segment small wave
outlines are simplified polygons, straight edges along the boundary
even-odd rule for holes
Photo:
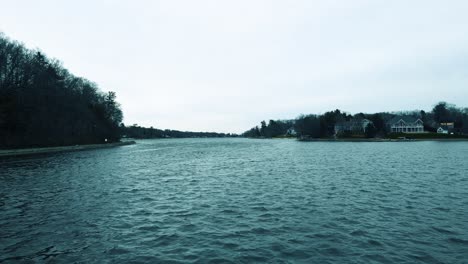
[[[330,238],[334,237],[334,234],[326,233],[318,233],[314,234],[306,235],[306,237],[311,238],[327,239]]]
[[[440,233],[449,234],[455,234],[457,233],[450,230],[445,229],[437,227],[432,227],[432,229]]]
[[[434,257],[428,253],[424,252],[420,252],[420,253],[416,255],[412,254],[408,256],[412,259],[414,259],[420,261],[424,263],[444,263],[438,260]]]
[[[151,201],[155,201],[155,199],[150,197],[144,197],[139,200],[145,202]]]
[[[236,263],[232,261],[224,258],[214,258],[209,260],[208,259],[207,263],[213,264],[224,263],[222,264],[229,263]]]
[[[367,243],[373,246],[379,246],[379,247],[384,245],[378,241],[374,240],[370,240],[366,241],[369,242]]]
[[[199,255],[191,254],[187,254],[189,255],[185,255],[182,257],[186,260],[195,261],[199,259],[200,257]]]
[[[380,254],[370,254],[368,255],[364,255],[363,257],[370,260],[375,261],[379,263],[394,263],[388,259],[384,256]]]
[[[224,243],[222,244],[223,248],[230,249],[235,249],[239,247],[239,244],[233,243]]]
[[[226,214],[236,214],[239,212],[231,209],[225,209],[221,211],[221,213]]]
[[[162,235],[155,239],[156,240],[154,241],[158,243],[157,246],[165,246],[169,245],[178,239],[179,239],[179,236],[177,234],[173,234],[171,235]]]
[[[263,206],[255,206],[250,209],[252,209],[256,211],[260,211],[265,212],[269,210]]]
[[[448,238],[449,242],[457,244],[468,245],[468,240],[461,239],[457,238],[449,238],[449,240]]]
[[[185,224],[181,226],[178,230],[179,230],[183,232],[191,232],[197,230],[197,226],[193,224]]]
[[[138,227],[138,230],[147,231],[157,231],[161,228],[159,226],[155,225],[147,225],[149,226],[144,226]]]
[[[364,236],[368,234],[366,231],[360,230],[356,230],[352,232],[351,231],[350,235],[355,236]]]
[[[239,262],[244,263],[254,263],[261,262],[265,263],[269,261],[270,261],[270,259],[266,257],[255,255],[247,255],[240,257]]]
[[[298,259],[307,259],[311,257],[312,257],[312,255],[306,251],[302,250],[289,250],[291,251],[287,251],[281,252],[281,254],[289,258]]]
[[[338,222],[345,223],[351,225],[357,225],[361,223],[357,221],[346,217],[340,217],[336,219]]]
[[[444,212],[448,212],[451,210],[448,208],[440,207],[436,207],[432,209]]]
[[[257,234],[270,234],[271,232],[271,230],[263,228],[255,228],[251,230],[252,233]]]
[[[344,254],[341,250],[335,247],[327,247],[327,248],[320,250],[320,253],[325,256],[335,256],[333,257],[339,256],[343,256]]]
[[[108,253],[112,255],[118,255],[127,254],[131,252],[132,251],[123,248],[117,247],[113,247],[113,248],[109,250],[108,249],[106,253]]]

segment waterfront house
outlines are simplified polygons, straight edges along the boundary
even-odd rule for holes
[[[422,120],[418,118],[416,118],[412,116],[396,116],[393,118],[387,123],[392,133],[423,133],[424,131],[424,124]]]
[[[366,129],[369,124],[373,124],[371,120],[365,119],[352,119],[354,120],[337,122],[335,125],[334,129],[335,131],[335,135],[346,133],[358,134],[362,134],[366,132]]]
[[[437,133],[442,134],[448,134],[449,132],[447,127],[441,127],[443,126],[439,127],[437,130]]]
[[[449,129],[454,129],[455,127],[455,123],[453,122],[443,122],[439,124],[441,125],[439,126],[445,126]]]
[[[454,122],[442,122],[437,130],[437,133],[442,134],[453,134],[455,130],[455,126]]]
[[[292,127],[288,129],[286,133],[286,135],[291,136],[296,136],[297,134],[296,129],[295,131],[294,127]]]

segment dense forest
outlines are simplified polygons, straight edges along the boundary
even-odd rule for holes
[[[81,144],[98,143],[118,141],[120,137],[119,126],[123,118],[122,113],[114,92],[103,93],[98,88],[96,84],[86,79],[74,76],[63,67],[59,61],[46,57],[41,51],[28,49],[20,43],[12,40],[0,33],[0,148],[36,147],[41,146],[55,146]]]
[[[320,115],[308,114],[310,115],[302,115],[293,120],[271,120],[267,123],[263,121],[258,125],[241,134],[246,137],[263,138],[283,137],[316,138],[347,137],[382,138],[390,136],[392,134],[389,128],[389,122],[396,117],[409,117],[422,120],[424,128],[426,134],[436,133],[441,124],[450,123],[454,126],[451,130],[454,135],[468,135],[468,108],[460,108],[454,105],[443,102],[439,102],[429,113],[422,110],[390,113],[386,112],[376,113],[371,114],[359,113],[354,115],[338,110],[330,111]],[[369,124],[361,130],[353,131],[341,134],[337,134],[337,125],[347,123],[357,122],[361,120],[370,120]]]
[[[22,43],[11,40],[0,32],[0,149],[72,145],[83,144],[107,143],[119,141],[122,136],[132,138],[170,138],[193,137],[225,137],[234,135],[228,134],[197,132],[187,132],[171,130],[164,130],[134,126],[126,127],[122,124],[123,114],[114,92],[101,92],[95,83],[83,78],[75,76],[65,69],[59,61],[47,57],[41,51],[27,49]]]

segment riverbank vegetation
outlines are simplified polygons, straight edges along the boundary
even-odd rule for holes
[[[105,144],[98,144],[76,145],[68,146],[48,147],[36,148],[16,149],[12,149],[4,150],[0,149],[0,158],[6,157],[29,156],[35,155],[56,153],[81,151],[107,148],[125,146],[135,144],[135,141],[124,141],[120,142],[117,142]]]
[[[320,115],[313,114],[301,115],[295,119],[291,120],[270,120],[267,124],[264,120],[260,124],[243,133],[243,136],[255,138],[270,138],[286,136],[295,137],[302,139],[327,138],[342,138],[346,139],[373,138],[400,138],[402,137],[419,139],[440,138],[466,138],[468,134],[468,108],[463,108],[444,102],[440,102],[434,106],[432,110],[427,112],[423,110],[392,112],[368,113],[358,113],[353,115],[349,113],[338,110],[330,111]],[[393,122],[399,121],[401,119],[413,122],[420,122],[424,133],[395,133],[392,129]],[[443,132],[437,131],[441,128]]]
[[[388,138],[391,139],[413,139],[417,140],[418,139],[422,140],[427,139],[468,139],[468,135],[466,134],[446,134],[430,132],[425,132],[427,133],[416,133],[412,134],[396,133],[392,133],[388,134]]]
[[[195,132],[172,130],[168,129],[164,130],[151,127],[149,128],[139,126],[135,124],[127,127],[124,125],[121,126],[121,133],[123,137],[128,138],[141,139],[164,138],[201,138],[224,137],[237,137],[237,135],[228,133],[204,132]]]
[[[95,83],[83,78],[75,76],[62,66],[59,61],[46,57],[41,51],[27,49],[21,43],[11,40],[0,33],[0,148],[12,148],[90,144],[119,141],[119,128],[123,115],[114,92],[101,92]]]
[[[74,75],[64,68],[58,60],[49,58],[42,51],[28,49],[22,44],[10,39],[0,32],[0,149],[47,147],[93,144],[118,142],[122,136],[137,138],[169,138],[192,137],[216,137],[233,136],[229,134],[194,132],[187,132],[172,130],[164,130],[134,126],[127,127],[122,124],[123,116],[122,109],[117,101],[115,92],[104,92],[100,90],[96,83]]]
[[[173,138],[196,137],[234,137],[238,135],[209,132],[191,132],[143,127],[136,125],[126,127],[122,122],[123,114],[120,104],[116,101],[116,92],[104,92],[92,81],[74,75],[64,68],[58,60],[47,57],[41,51],[28,49],[23,44],[12,40],[0,33],[0,149],[62,146],[118,142],[122,137],[131,138]],[[390,113],[385,112],[369,114],[364,113],[352,114],[338,110],[330,111],[320,115],[302,115],[292,120],[273,120],[265,121],[245,132],[242,136],[257,138],[274,138],[295,137],[303,139],[313,138],[389,138],[410,137],[405,133],[393,133],[390,121],[400,116],[404,119],[421,120],[425,133],[411,133],[411,138],[446,138],[463,137],[468,134],[468,108],[461,108],[441,101],[429,113],[422,110]],[[440,129],[446,134],[440,135]]]

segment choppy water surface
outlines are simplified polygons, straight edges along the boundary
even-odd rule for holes
[[[130,262],[153,263],[181,262],[220,263],[230,262],[239,263],[265,262],[286,263],[468,263],[468,142],[350,143],[313,142],[303,143],[290,140],[207,139],[140,140],[137,145],[109,149],[0,160],[0,262],[126,263]]]

